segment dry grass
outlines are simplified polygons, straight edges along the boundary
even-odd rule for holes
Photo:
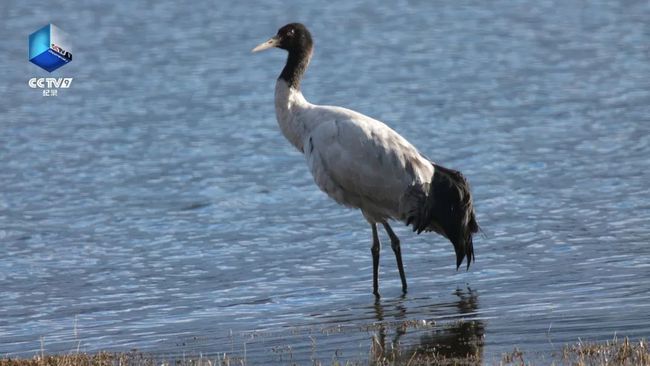
[[[118,353],[100,352],[95,354],[79,353],[63,355],[55,355],[35,356],[30,359],[0,359],[0,366],[240,366],[246,366],[245,360],[237,357],[230,357],[225,354],[208,359],[203,357],[174,360],[163,360],[152,355],[135,351],[127,353]]]
[[[564,346],[560,353],[552,355],[552,358],[544,364],[554,365],[587,366],[650,366],[650,352],[647,341],[643,339],[638,341],[633,342],[626,338],[621,341],[616,338],[606,342],[579,342],[575,344]],[[503,355],[500,365],[534,365],[534,363],[526,361],[526,353],[516,349],[513,352]]]
[[[91,354],[80,353],[61,355],[54,355],[36,356],[30,359],[4,359],[0,360],[0,366],[99,366],[122,365],[132,365],[151,366],[155,365],[154,360],[143,355],[138,355],[134,353],[123,353],[121,354],[115,353],[99,352],[101,353]]]
[[[650,365],[650,352],[647,341],[643,340],[632,342],[627,338],[622,341],[614,340],[603,343],[580,343],[564,347],[562,358],[566,363],[578,366],[601,365],[623,365],[646,366]]]
[[[246,366],[246,359],[230,357],[224,354],[216,357],[175,360],[161,360],[153,356],[138,352],[120,353],[99,352],[94,354],[78,353],[63,355],[54,355],[36,356],[30,359],[0,359],[0,366],[194,366]],[[626,338],[622,340],[615,339],[604,343],[589,343],[581,342],[565,346],[562,351],[549,356],[547,360],[539,364],[548,365],[595,366],[650,366],[650,353],[647,340],[631,341]],[[443,349],[394,348],[389,350],[382,348],[379,342],[373,342],[367,360],[325,363],[315,362],[314,365],[332,365],[337,366],[368,365],[386,366],[393,365],[473,365],[490,364],[490,362],[482,359],[480,351],[471,352],[464,356],[450,355]],[[492,364],[499,365],[536,365],[526,360],[526,353],[516,349],[512,352],[504,355],[500,361]]]

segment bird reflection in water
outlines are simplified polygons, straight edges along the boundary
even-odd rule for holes
[[[465,290],[457,289],[454,294],[458,297],[456,302],[431,305],[431,314],[440,313],[440,308],[444,308],[443,313],[448,314],[450,307],[455,308],[458,319],[448,323],[431,325],[435,318],[409,322],[405,305],[405,294],[395,302],[383,302],[379,299],[373,304],[378,324],[376,333],[373,337],[372,353],[375,360],[386,359],[392,361],[400,361],[407,362],[415,356],[419,358],[434,360],[447,359],[455,359],[472,360],[479,364],[482,358],[484,341],[485,323],[479,319],[475,319],[479,306],[477,293],[469,288]],[[386,313],[389,313],[390,322],[386,321]]]

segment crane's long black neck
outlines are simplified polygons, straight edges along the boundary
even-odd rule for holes
[[[289,86],[297,90],[300,90],[300,82],[306,70],[310,60],[312,52],[312,46],[308,44],[307,45],[289,50],[287,61],[279,77],[279,78],[284,80]]]

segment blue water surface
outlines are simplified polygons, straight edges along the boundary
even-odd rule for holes
[[[399,342],[407,359],[415,352],[436,352],[451,355],[477,354],[488,364],[516,346],[541,359],[568,342],[650,336],[650,36],[648,1],[530,1],[448,2],[404,1],[379,3],[302,1],[273,2],[155,1],[125,2],[3,1],[0,6],[3,55],[0,74],[0,356],[29,356],[39,353],[138,349],[168,357],[227,354],[256,364],[367,359],[374,343],[388,349]],[[371,292],[370,228],[358,212],[339,207],[316,188],[301,155],[286,142],[277,127],[273,106],[274,82],[287,56],[278,50],[251,56],[250,49],[293,20],[306,23],[315,37],[315,55],[301,87],[311,102],[345,106],[385,121],[438,163],[463,171],[472,184],[478,220],[486,234],[475,239],[476,261],[468,271],[455,271],[452,245],[433,234],[417,236],[398,224],[410,292],[402,297],[394,258],[387,244],[383,250],[380,285],[383,296],[377,303]],[[28,35],[49,22],[70,34],[73,62],[50,74],[28,62]],[[31,77],[73,77],[72,86],[49,98],[27,85]]]

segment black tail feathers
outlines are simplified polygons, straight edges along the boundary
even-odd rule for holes
[[[430,185],[428,194],[423,199],[418,209],[411,211],[412,215],[407,218],[407,225],[413,224],[413,230],[419,234],[423,231],[434,231],[448,238],[455,247],[457,270],[465,257],[467,257],[467,269],[474,259],[473,240],[473,234],[478,232],[479,228],[475,217],[469,184],[460,172],[434,164],[435,171]]]

